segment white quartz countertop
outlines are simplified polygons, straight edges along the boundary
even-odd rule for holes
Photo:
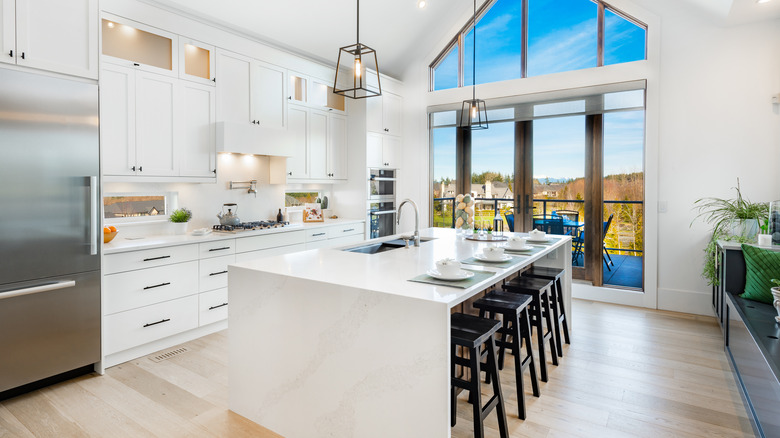
[[[421,237],[434,237],[431,241],[421,243],[419,247],[401,248],[375,254],[348,252],[341,249],[317,249],[264,258],[232,265],[231,269],[239,268],[368,290],[443,303],[453,307],[478,292],[526,266],[557,251],[562,245],[570,245],[571,236],[553,236],[561,238],[556,242],[547,246],[544,250],[531,256],[520,256],[523,260],[521,264],[506,268],[466,265],[467,269],[497,272],[497,274],[467,289],[407,281],[434,268],[435,261],[448,257],[463,261],[482,251],[485,246],[497,243],[471,241],[456,235],[455,229],[429,228],[420,231]],[[359,247],[371,243],[395,239],[398,235],[364,242],[358,245],[351,245],[345,248]]]
[[[103,245],[103,255],[164,247],[231,239],[297,231],[355,223],[364,223],[364,219],[326,219],[325,222],[293,224],[280,228],[261,230],[244,231],[235,233],[212,232],[203,236],[195,236],[191,234],[192,229],[186,235],[151,235],[138,238],[127,238],[122,235],[121,225],[118,227],[120,232],[111,242]]]

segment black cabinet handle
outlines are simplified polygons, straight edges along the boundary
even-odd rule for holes
[[[13,50],[10,50],[9,52],[9,56],[12,57],[13,57]]]
[[[138,67],[141,65],[138,63],[134,63],[132,64],[136,67]]]
[[[213,273],[210,273],[209,276],[213,276],[220,275],[228,273],[228,271],[226,270],[224,271],[217,272]]]
[[[209,310],[213,310],[222,307],[227,306],[228,304],[226,301],[225,303],[215,306],[209,307],[208,311]]]
[[[384,129],[385,132],[389,132],[389,129],[387,128]]]
[[[222,247],[218,248],[214,248],[208,250],[211,252],[216,251],[227,250],[231,248],[232,247]]]
[[[143,325],[144,328],[167,322],[171,321],[169,320],[171,319],[162,319],[162,320],[152,323],[148,323]]]
[[[344,232],[351,232],[355,230],[354,228],[350,229],[346,229],[342,231]]]
[[[288,172],[288,175],[291,176],[294,174],[292,172]]]
[[[217,171],[215,168],[212,172],[216,175]]]
[[[216,83],[216,78],[212,78],[212,82]]]
[[[143,290],[153,289],[156,288],[169,285],[172,284],[169,282],[165,282],[156,285],[144,287]]]
[[[141,172],[143,171],[143,167],[141,165],[139,168],[140,173]]]
[[[163,256],[150,258],[143,259],[144,262],[148,261],[152,261],[164,259],[172,257],[169,255],[165,255],[167,256]]]
[[[318,233],[312,234],[313,237],[322,236],[326,234],[327,233],[322,232],[324,233]]]
[[[132,166],[131,169],[133,171],[137,170],[136,169],[136,166]]]
[[[21,59],[25,59],[25,52],[22,52],[21,55]]]

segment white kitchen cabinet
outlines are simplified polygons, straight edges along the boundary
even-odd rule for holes
[[[366,102],[367,131],[371,132],[397,136],[402,136],[401,120],[402,102],[401,97],[391,93],[383,92],[382,96],[367,98]]]
[[[215,88],[209,86],[111,63],[105,63],[101,69],[100,92],[100,130],[103,165],[103,174],[109,176],[126,176],[192,178],[216,178],[216,161]]]
[[[328,120],[328,151],[327,156],[329,179],[344,180],[348,179],[347,170],[347,121],[346,117],[330,114]]]
[[[3,62],[71,75],[96,79],[98,75],[98,0],[3,0],[0,22],[0,35],[3,51],[1,58]]]
[[[292,135],[292,149],[289,151],[291,155],[287,160],[287,171],[288,179],[292,180],[299,179],[308,179],[308,161],[309,139],[307,128],[309,123],[309,116],[310,112],[307,108],[290,105],[288,112],[288,130]]]
[[[187,81],[182,81],[182,104],[181,109],[183,113],[182,126],[182,140],[179,153],[180,161],[180,175],[192,177],[214,177],[216,173],[216,144],[215,87]]]
[[[252,62],[251,91],[251,122],[264,128],[284,129],[287,125],[287,71],[279,67],[257,61]]]
[[[400,146],[400,139],[394,136],[372,133],[367,134],[367,167],[372,168],[400,168],[400,158],[399,154]]]
[[[16,64],[15,49],[15,44],[16,40],[15,35],[16,30],[15,13],[15,0],[0,0],[0,50],[3,50],[0,54],[0,62],[11,64]]]
[[[306,250],[315,249],[330,248],[344,246],[363,241],[364,222],[353,223],[327,226],[322,226],[308,229],[306,236]]]
[[[209,86],[215,86],[216,72],[215,68],[216,64],[215,47],[198,41],[180,36],[178,39],[179,43],[179,78]]]
[[[204,326],[228,319],[228,288],[222,288],[211,291],[199,293],[199,326]]]
[[[347,138],[346,119],[343,115],[317,110],[296,105],[289,105],[289,130],[295,138],[292,156],[287,159],[288,180],[306,182],[325,182],[333,180],[347,180]]]
[[[100,116],[100,142],[102,151],[103,171],[104,175],[134,175],[136,166],[135,131],[135,69],[105,63],[101,70],[101,75],[99,92]]]
[[[176,121],[179,114],[178,79],[142,71],[137,71],[136,76],[136,153],[137,175],[150,176],[174,176],[178,174],[178,164],[175,154],[175,144],[177,140],[177,130]]]
[[[342,114],[346,114],[346,104],[344,95],[334,94],[333,91],[332,82],[324,81],[313,78],[310,80],[311,86],[311,103],[314,108]]]
[[[329,126],[328,114],[320,111],[311,110],[310,113],[310,118],[308,130],[309,140],[309,156],[310,170],[309,175],[310,179],[323,180],[328,179],[330,175],[328,168],[328,124]]]
[[[219,49],[217,49],[217,75],[216,79],[217,93],[217,119],[221,121],[241,123],[247,123],[251,121],[251,113],[250,86],[252,74],[252,62],[250,58],[237,54]]]

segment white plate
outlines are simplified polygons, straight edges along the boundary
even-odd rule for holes
[[[460,270],[457,274],[446,276],[434,269],[431,269],[426,272],[426,274],[434,278],[442,280],[462,280],[470,278],[474,276],[474,272],[466,270]]]
[[[539,240],[528,238],[526,241],[526,242],[531,243],[547,243],[552,242],[552,240],[548,238],[540,239]]]
[[[482,254],[475,254],[474,257],[475,258],[481,261],[498,263],[499,262],[504,262],[512,259],[511,255],[503,254],[501,259],[490,259],[486,257]]]
[[[504,246],[504,247],[506,251],[525,252],[529,252],[533,250],[534,248],[528,245],[522,248],[513,248],[507,245]]]

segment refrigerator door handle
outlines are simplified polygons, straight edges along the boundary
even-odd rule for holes
[[[98,229],[99,219],[98,215],[99,211],[97,203],[98,188],[97,181],[97,176],[89,176],[90,196],[90,230],[91,234],[90,237],[90,255],[98,255]]]
[[[0,293],[0,300],[4,299],[33,294],[51,291],[61,289],[73,287],[77,284],[72,280],[70,281],[64,281],[55,283],[20,289]]]

